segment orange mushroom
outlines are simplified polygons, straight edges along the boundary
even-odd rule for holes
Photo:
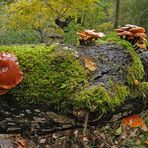
[[[133,37],[133,34],[132,33],[128,31],[124,31],[124,32],[117,33],[118,36],[124,36]]]
[[[2,52],[1,54],[0,52],[0,88],[1,94],[3,94],[9,90],[7,89],[10,89],[14,87],[21,82],[23,78],[23,74],[20,69],[17,60],[16,56],[12,54],[8,53],[6,53]]]
[[[75,33],[80,36],[79,37],[80,44],[89,44],[93,42],[95,40],[104,36],[105,36],[104,33],[98,32],[97,33],[94,29],[92,30],[87,29],[89,30],[84,30],[83,32],[79,32]]]
[[[128,24],[123,27],[122,27],[114,30],[117,32],[117,35],[126,40],[130,42],[131,42],[132,45],[137,45],[132,47],[136,48],[135,49],[135,50],[139,48],[147,49],[146,48],[146,44],[145,46],[144,42],[146,39],[147,35],[145,33],[145,29],[142,27],[141,27],[134,25]]]
[[[131,115],[129,116],[128,116],[122,119],[121,124],[124,128],[126,126],[133,127],[142,127],[144,124],[143,119],[138,115]]]
[[[145,31],[146,30],[142,27],[137,27],[129,29],[130,32],[135,33],[144,33]]]

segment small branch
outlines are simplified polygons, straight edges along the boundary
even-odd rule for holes
[[[87,135],[86,134],[88,122],[89,114],[88,110],[85,114],[85,119],[83,131],[83,136]]]

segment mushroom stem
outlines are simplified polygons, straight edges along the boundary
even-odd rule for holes
[[[137,36],[132,40],[131,44],[134,45],[140,38],[141,37]]]

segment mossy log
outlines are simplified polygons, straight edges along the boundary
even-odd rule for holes
[[[54,45],[50,46],[43,45],[29,46],[31,45],[22,46],[0,47],[0,52],[11,52],[17,56],[22,70],[24,74],[23,82],[3,96],[0,96],[1,108],[0,112],[1,116],[0,129],[1,132],[30,132],[34,133],[39,132],[44,132],[61,129],[70,128],[76,126],[78,127],[82,125],[76,121],[83,118],[79,117],[79,111],[90,111],[90,123],[94,124],[97,121],[104,122],[112,118],[116,114],[120,113],[122,114],[119,118],[123,115],[127,115],[133,112],[140,112],[143,108],[147,99],[147,76],[144,77],[144,69],[148,69],[148,67],[142,67],[147,65],[146,61],[140,58],[141,54],[136,53],[130,44],[125,41],[121,41],[119,44],[111,43],[88,47],[67,47]],[[92,59],[96,63],[97,67],[96,71],[92,72],[87,69],[84,65],[84,58],[88,58],[87,57]],[[138,80],[139,84],[135,85],[133,80]]]

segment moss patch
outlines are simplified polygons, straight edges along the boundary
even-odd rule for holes
[[[5,95],[1,96],[2,99],[11,99],[14,101],[19,101],[17,102],[24,105],[26,104],[35,103],[47,103],[55,108],[61,108],[65,106],[71,102],[71,98],[73,98],[73,94],[81,88],[86,82],[87,76],[85,72],[79,62],[79,61],[74,58],[71,53],[65,50],[57,50],[58,47],[52,46],[48,46],[40,45],[33,47],[28,45],[24,46],[11,46],[7,47],[7,46],[0,47],[0,51],[4,51],[13,53],[17,56],[22,70],[24,74],[24,78],[22,83]]]
[[[115,84],[117,85],[112,86],[111,90],[107,90],[102,86],[95,86],[89,87],[83,90],[77,95],[76,96],[76,106],[81,107],[79,108],[84,108],[90,111],[101,111],[105,113],[106,112],[114,109],[126,100],[126,99],[130,94],[130,92],[127,86],[122,86],[124,85]]]

